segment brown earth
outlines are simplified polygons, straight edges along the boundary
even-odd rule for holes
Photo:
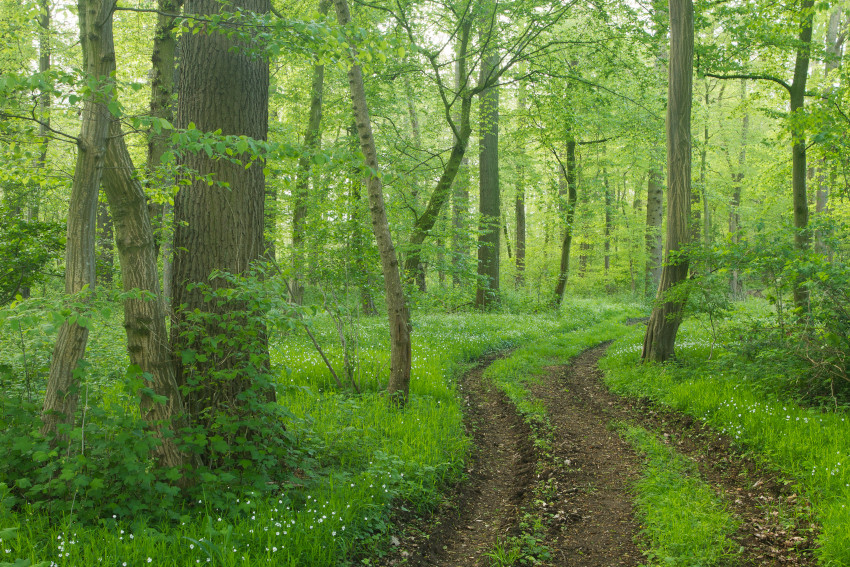
[[[531,430],[505,395],[482,377],[483,370],[496,358],[491,356],[466,375],[461,384],[466,413],[465,422],[475,447],[465,482],[451,489],[439,509],[428,518],[398,518],[399,533],[392,537],[392,552],[371,564],[468,567],[509,564],[507,555],[513,543],[522,542],[523,556],[513,558],[517,563],[571,567],[639,566],[647,560],[640,551],[640,526],[632,507],[631,488],[641,472],[641,459],[611,426],[615,422],[629,422],[655,431],[661,439],[698,464],[699,471],[742,523],[734,538],[742,550],[735,566],[815,565],[812,552],[817,534],[808,503],[777,473],[762,468],[734,448],[729,440],[691,417],[665,410],[645,400],[625,400],[606,390],[596,363],[607,347],[607,343],[584,352],[567,365],[550,368],[530,389],[545,407],[551,423]]]

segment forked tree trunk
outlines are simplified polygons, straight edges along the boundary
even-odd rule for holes
[[[368,177],[368,189],[372,226],[381,260],[385,284],[391,343],[391,363],[388,393],[392,400],[399,405],[406,404],[409,394],[411,366],[411,333],[410,317],[403,291],[396,252],[393,243],[385,208],[382,183],[379,173],[377,154],[366,97],[361,67],[355,64],[350,67],[348,74],[350,94],[362,152],[364,154]],[[333,0],[340,26],[347,26],[351,20],[347,0]]]
[[[655,307],[649,320],[643,346],[642,360],[664,362],[673,356],[676,336],[681,321],[684,298],[666,299],[665,294],[672,288],[687,279],[689,262],[685,252],[691,237],[690,223],[691,185],[691,122],[694,33],[693,0],[669,0],[670,22],[670,53],[667,118],[668,208],[667,238],[665,259]]]
[[[167,467],[182,467],[186,456],[176,448],[171,431],[185,423],[185,412],[182,395],[177,385],[175,369],[168,340],[165,305],[160,291],[155,241],[145,193],[134,172],[134,167],[123,137],[119,121],[113,120],[107,151],[103,181],[103,186],[113,218],[116,244],[121,268],[123,286],[126,291],[137,289],[151,293],[151,298],[128,297],[124,302],[124,319],[130,362],[151,377],[150,387],[154,394],[164,398],[164,403],[156,402],[148,395],[142,394],[140,404],[142,417],[149,422],[163,443],[156,449],[160,464]]]
[[[82,125],[77,147],[77,154],[68,213],[65,261],[65,294],[79,294],[85,287],[92,291],[95,285],[95,242],[97,198],[101,180],[111,116],[107,108],[108,100],[93,94],[85,99],[81,119]],[[72,425],[78,399],[79,377],[76,373],[80,360],[84,357],[88,335],[88,329],[75,323],[65,322],[60,328],[52,356],[42,415],[42,434],[55,435],[59,424]],[[115,68],[115,60],[112,29],[112,14],[113,2],[109,0],[79,0],[78,15],[84,69],[87,77],[111,81]]]
[[[489,85],[480,93],[479,193],[479,204],[480,220],[478,244],[478,279],[475,306],[481,309],[485,309],[497,303],[500,286],[499,278],[500,268],[500,190],[498,164],[498,152],[499,90],[497,86]],[[481,71],[479,84],[484,85],[491,81],[499,61],[498,53],[493,52],[482,57]]]

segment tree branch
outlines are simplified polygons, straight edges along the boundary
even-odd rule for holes
[[[773,82],[780,85],[790,93],[793,86],[781,79],[769,75],[749,74],[741,74],[721,75],[710,73],[704,73],[704,76],[724,80],[736,79],[757,80],[764,80]]]

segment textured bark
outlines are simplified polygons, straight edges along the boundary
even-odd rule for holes
[[[569,273],[569,266],[571,247],[574,228],[574,219],[577,200],[577,187],[575,149],[576,144],[574,138],[570,137],[567,142],[566,168],[562,165],[560,169],[562,183],[559,198],[559,206],[563,214],[564,226],[561,250],[559,271],[554,294],[554,305],[559,306],[562,301]],[[566,197],[562,194],[565,188],[567,192]]]
[[[730,204],[729,229],[731,242],[735,245],[740,244],[740,208],[743,182],[746,164],[746,152],[749,124],[749,114],[745,107],[742,120],[740,150],[738,159],[737,170],[733,176],[733,186]],[[740,297],[743,291],[737,270],[733,270],[730,275],[730,291],[733,297]],[[746,92],[746,79],[741,79],[741,104],[745,106],[747,97]]]
[[[240,395],[253,386],[252,378],[244,375],[228,380],[209,380],[213,372],[230,370],[250,363],[255,369],[268,366],[268,352],[243,352],[242,346],[209,351],[202,343],[203,336],[185,337],[184,333],[192,327],[187,318],[194,311],[212,316],[202,324],[201,334],[212,337],[227,333],[215,321],[242,308],[232,303],[204,301],[204,290],[190,285],[201,282],[217,289],[230,286],[224,278],[209,279],[215,269],[239,275],[247,273],[252,263],[263,256],[265,247],[264,234],[265,182],[261,163],[249,167],[223,159],[212,159],[204,152],[186,153],[182,164],[204,176],[212,174],[217,186],[193,178],[184,180],[175,199],[174,211],[175,219],[173,289],[174,320],[171,330],[178,386],[189,386],[185,400],[187,411],[196,424],[206,425],[215,420],[218,413],[232,414],[244,405]],[[269,62],[247,52],[246,46],[215,30],[203,30],[199,33],[182,35],[176,125],[184,128],[192,122],[202,133],[220,130],[223,135],[244,135],[257,140],[266,140],[268,126]],[[185,5],[186,16],[213,16],[221,10],[241,9],[261,14],[270,10],[269,0],[243,0],[226,4],[213,0],[188,0]],[[191,350],[209,356],[194,366],[197,375],[191,376],[180,355]],[[255,328],[259,342],[264,341],[264,330],[259,322],[244,320],[242,326]],[[273,400],[273,391],[265,391],[265,398]]]
[[[104,157],[111,118],[107,106],[108,101],[91,96],[85,100],[81,117],[82,124],[79,139],[67,223],[67,237],[65,257],[65,294],[79,294],[85,287],[93,291],[95,284],[95,240],[97,197],[102,175]],[[72,424],[77,405],[79,380],[75,374],[79,361],[84,357],[89,330],[75,323],[65,322],[60,328],[52,356],[42,415],[43,422],[42,433],[46,435],[56,434],[58,424]],[[83,53],[83,67],[87,76],[110,79],[115,69],[115,61],[111,12],[113,4],[110,0],[80,0],[78,7],[80,36]]]
[[[388,393],[395,403],[403,406],[408,400],[412,359],[410,334],[411,330],[410,317],[403,291],[397,258],[386,214],[381,177],[378,175],[379,167],[361,69],[359,65],[351,65],[348,74],[350,95],[361,146],[368,172],[368,189],[372,227],[381,259],[385,285],[391,341],[391,363]],[[340,25],[345,26],[352,21],[347,0],[333,0]]]
[[[298,305],[303,304],[304,286],[304,275],[306,264],[304,249],[306,237],[306,224],[308,213],[309,185],[311,170],[311,155],[321,147],[321,130],[324,94],[324,65],[316,64],[313,68],[311,87],[309,116],[304,137],[304,146],[305,154],[299,158],[295,186],[293,194],[292,247],[293,245],[291,300]],[[330,0],[320,0],[319,11],[323,16],[329,12]]]
[[[801,125],[805,99],[805,92],[808,73],[814,13],[814,0],[801,0],[801,16],[793,82],[789,90],[790,98],[790,109],[792,117],[792,187],[793,215],[795,230],[795,248],[800,252],[806,252],[810,247],[811,236],[808,229],[809,213],[806,182],[806,146],[805,127]],[[795,307],[803,317],[809,311],[809,293],[802,281],[798,279],[794,284],[793,294]]]
[[[668,207],[667,239],[664,265],[655,306],[649,320],[643,346],[642,360],[664,362],[673,356],[676,336],[681,320],[684,301],[681,297],[674,300],[665,298],[665,292],[686,279],[688,274],[688,259],[684,252],[690,240],[691,144],[691,116],[693,81],[694,16],[692,0],[670,0],[670,54],[667,117]]]
[[[113,219],[116,245],[120,262],[124,291],[139,290],[149,292],[152,298],[127,297],[124,301],[124,319],[130,362],[150,377],[149,386],[155,395],[164,397],[164,403],[154,402],[150,396],[142,393],[140,403],[141,415],[158,434],[161,441],[157,453],[160,464],[167,467],[182,467],[186,456],[178,450],[173,440],[172,428],[184,424],[185,412],[182,395],[177,385],[175,369],[168,340],[165,305],[160,290],[155,239],[145,193],[134,172],[134,167],[123,137],[119,121],[113,120],[107,149],[103,185]]]
[[[478,244],[478,279],[475,304],[477,308],[486,309],[498,302],[499,289],[500,227],[500,194],[498,157],[499,88],[491,84],[480,93],[479,190],[479,204],[480,220]],[[498,53],[489,53],[482,58],[481,71],[479,84],[483,85],[492,79],[499,61]]]
[[[646,227],[645,239],[646,245],[645,290],[646,296],[654,296],[657,292],[661,276],[663,247],[662,225],[663,221],[663,200],[664,196],[662,174],[661,170],[658,166],[652,165],[649,170],[647,186]]]
[[[151,76],[150,116],[166,120],[171,124],[174,119],[174,102],[177,41],[174,32],[177,18],[168,14],[178,14],[183,4],[183,0],[158,0],[157,7],[159,12],[154,33],[151,57],[152,69]],[[166,305],[171,297],[172,231],[169,221],[172,213],[170,205],[152,200],[149,205],[149,215],[156,228],[155,233],[157,253],[162,252],[163,268],[162,287]],[[151,189],[158,186],[160,191],[169,192],[175,184],[174,178],[158,169],[163,155],[169,148],[169,136],[167,131],[158,134],[151,130],[148,137],[146,169]]]

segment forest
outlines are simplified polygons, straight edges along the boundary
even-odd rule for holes
[[[845,57],[850,15],[848,0],[206,0],[0,0],[0,530],[0,567],[248,565],[659,566],[850,565],[850,355],[850,73]]]

